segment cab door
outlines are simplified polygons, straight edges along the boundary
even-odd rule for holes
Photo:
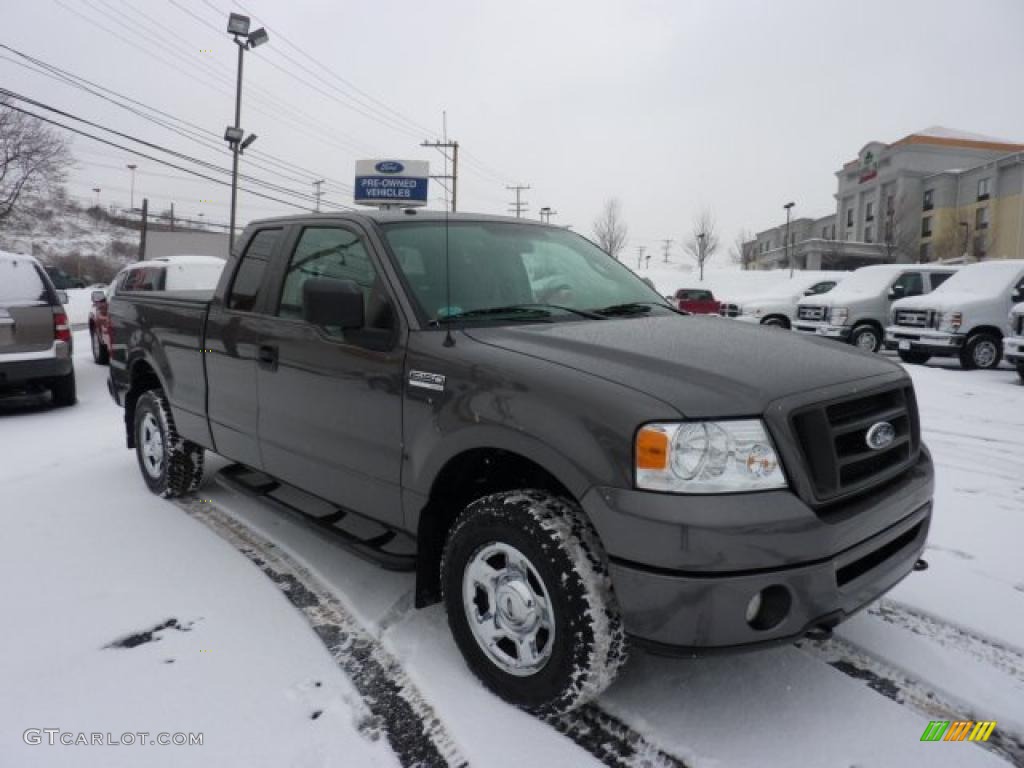
[[[373,249],[354,223],[318,224],[301,227],[292,237],[279,279],[279,291],[272,302],[259,342],[257,368],[260,449],[266,473],[346,508],[394,525],[403,524],[400,490],[402,446],[402,388],[404,360],[404,326]],[[303,283],[311,277],[353,281],[363,290],[366,321],[363,329],[351,331],[313,326],[303,318]]]

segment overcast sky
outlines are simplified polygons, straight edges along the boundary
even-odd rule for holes
[[[1020,98],[1024,56],[1024,3],[1020,0],[845,0],[574,1],[484,0],[386,1],[245,0],[244,6],[224,0],[10,0],[4,3],[0,42],[215,133],[210,149],[92,96],[0,58],[0,85],[102,124],[228,167],[231,161],[219,137],[232,121],[236,49],[224,30],[227,10],[247,11],[270,31],[270,43],[246,54],[242,126],[259,137],[242,171],[308,193],[314,177],[329,178],[325,201],[350,204],[355,159],[380,156],[428,160],[441,173],[441,155],[418,144],[440,136],[443,110],[447,110],[449,137],[461,143],[459,210],[504,213],[512,197],[505,184],[528,184],[529,217],[546,205],[560,212],[553,220],[588,234],[604,200],[619,197],[630,228],[630,255],[638,245],[659,249],[662,238],[685,239],[694,216],[705,206],[715,212],[725,249],[739,228],[759,230],[781,221],[783,202],[796,201],[795,215],[819,216],[834,210],[835,171],[870,140],[892,141],[931,124],[1024,141],[1024,99]],[[147,195],[158,210],[175,201],[177,214],[227,221],[229,190],[81,138],[76,138],[71,193],[82,197],[128,205],[129,174],[123,164],[137,162],[136,201]],[[242,193],[240,221],[296,210]],[[267,155],[287,165],[287,179],[273,173]]]

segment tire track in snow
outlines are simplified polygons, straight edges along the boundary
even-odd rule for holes
[[[322,585],[308,570],[268,540],[215,505],[194,499],[177,500],[175,504],[219,535],[258,566],[277,585],[294,606],[304,614],[345,675],[352,681],[375,722],[360,724],[366,734],[382,730],[403,766],[465,766],[469,765],[431,707],[407,677],[399,661],[384,649],[379,640],[388,626],[379,629],[376,637],[360,625],[336,596]],[[689,768],[682,760],[661,750],[620,720],[591,703],[575,711],[541,720],[610,768]],[[411,594],[400,599],[387,614],[386,626],[398,622],[405,609],[411,609]]]
[[[256,564],[281,590],[291,603],[304,614],[344,674],[350,679],[372,716],[372,722],[359,723],[360,731],[370,738],[377,732],[382,732],[402,765],[410,768],[424,766],[464,766],[468,764],[436,714],[405,674],[399,662],[355,620],[346,607],[305,568],[271,542],[212,504],[192,499],[176,501],[179,507],[208,527]]]
[[[566,714],[544,718],[547,723],[607,766],[614,768],[687,768],[687,764],[678,758],[662,751],[623,722],[592,703]]]
[[[944,693],[932,688],[926,683],[905,673],[894,666],[852,643],[834,636],[826,640],[803,639],[795,645],[805,652],[820,659],[835,669],[852,678],[863,682],[874,691],[932,720],[975,721],[989,718],[980,717],[967,706]],[[1012,766],[1024,766],[1024,735],[1012,731],[1000,723],[993,732],[988,742],[968,742],[1006,759]]]
[[[956,649],[1018,681],[1024,682],[1024,652],[979,634],[969,629],[892,600],[884,599],[868,609],[869,614],[887,623],[932,640],[942,646]]]

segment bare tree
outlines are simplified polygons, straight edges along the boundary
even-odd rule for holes
[[[706,209],[694,219],[691,233],[684,243],[684,250],[695,260],[700,272],[700,280],[703,281],[704,267],[708,260],[717,252],[719,245],[719,237],[715,220],[713,214]]]
[[[891,263],[898,260],[916,263],[920,258],[921,217],[918,203],[905,194],[890,202],[887,202],[883,220],[882,240],[886,255],[886,261]]]
[[[63,137],[40,120],[10,108],[8,99],[0,99],[0,224],[11,215],[19,201],[56,189],[64,180],[72,159],[68,143]]]
[[[736,235],[729,253],[730,259],[744,270],[749,269],[756,260],[756,236],[751,232],[742,228]]]
[[[628,229],[622,217],[622,209],[620,200],[613,198],[606,201],[600,215],[595,221],[593,227],[595,237],[599,246],[614,258],[619,259],[619,255],[624,247],[628,236]]]

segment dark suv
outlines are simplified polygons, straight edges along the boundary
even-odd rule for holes
[[[55,288],[41,265],[33,257],[0,252],[0,394],[48,390],[52,392],[54,404],[63,406],[76,402],[75,378],[72,360],[72,340],[70,323],[62,302],[63,296]]]

